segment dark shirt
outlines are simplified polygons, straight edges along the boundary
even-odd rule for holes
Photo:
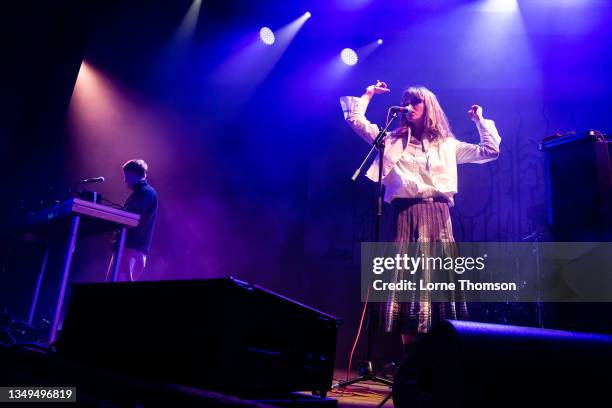
[[[158,207],[158,199],[156,191],[144,180],[135,183],[131,195],[127,199],[124,205],[127,211],[135,213],[140,215],[140,220],[138,225],[133,228],[128,228],[125,247],[135,249],[147,254],[149,253],[150,246],[154,230]]]

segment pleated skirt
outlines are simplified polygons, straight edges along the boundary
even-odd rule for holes
[[[386,302],[373,303],[373,324],[376,331],[380,332],[406,334],[420,334],[427,333],[436,321],[446,319],[468,320],[469,316],[465,299],[460,292],[449,294],[448,301],[442,302],[432,302],[427,291],[420,291],[410,294],[407,301],[404,297],[401,302],[395,292],[390,292]],[[392,212],[393,222],[390,239],[399,246],[403,243],[417,243],[444,242],[446,256],[457,256],[448,204],[442,201],[430,201],[414,199],[395,199],[392,203]],[[429,279],[428,271],[423,271],[423,276],[425,280]],[[397,280],[403,279],[402,272],[398,271]]]

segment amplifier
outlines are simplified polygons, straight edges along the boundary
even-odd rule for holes
[[[541,149],[545,154],[546,186],[547,190],[548,216],[556,241],[608,241],[612,239],[612,142],[597,138],[589,132],[550,140],[543,143]]]

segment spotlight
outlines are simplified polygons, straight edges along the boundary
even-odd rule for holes
[[[304,15],[307,19],[311,17],[312,16],[310,12],[308,10]]]
[[[259,33],[261,41],[265,44],[268,45],[272,45],[275,41],[275,36],[273,32],[270,28],[266,27],[262,27]]]
[[[377,42],[378,45],[382,45],[383,44],[383,40],[382,39],[378,39]]]
[[[517,12],[519,9],[518,0],[488,0],[482,4],[482,10],[491,12],[508,13]]]
[[[354,50],[349,48],[346,48],[342,50],[340,55],[343,62],[347,65],[352,66],[356,64],[358,60],[358,56]]]

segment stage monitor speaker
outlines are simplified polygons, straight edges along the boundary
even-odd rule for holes
[[[235,393],[262,393],[266,394],[295,391],[326,391],[331,387],[339,319],[254,285],[229,278],[220,279],[122,283],[74,284],[57,349],[59,353],[68,359],[90,366],[99,367],[137,376],[150,380],[179,384]]]
[[[509,406],[513,407],[532,406],[600,406],[603,401],[609,401],[610,386],[612,382],[612,336],[524,327],[457,321],[444,321],[437,325],[420,342],[414,355],[402,364],[394,380],[393,391],[394,407],[399,408],[430,407],[480,407]],[[575,401],[580,401],[580,405],[573,405]]]

